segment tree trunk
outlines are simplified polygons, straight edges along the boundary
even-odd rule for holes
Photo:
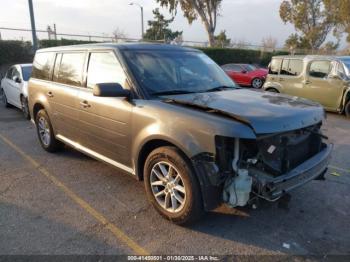
[[[208,26],[210,25],[206,25],[206,30],[208,35],[209,45],[210,47],[214,47],[215,45],[214,30],[210,28],[212,27]]]

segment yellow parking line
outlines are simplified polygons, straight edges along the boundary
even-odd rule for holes
[[[8,145],[34,166],[38,171],[49,179],[54,184],[59,188],[67,195],[77,204],[92,216],[103,225],[111,232],[112,232],[114,236],[133,250],[136,254],[141,255],[149,255],[149,253],[129,237],[120,229],[115,225],[113,224],[106,218],[85,201],[82,199],[75,193],[56,178],[52,175],[43,167],[36,161],[8,139],[1,134],[0,133],[0,138]]]
[[[332,169],[335,169],[336,170],[345,172],[350,173],[350,170],[349,170],[335,166],[331,165],[327,166]]]

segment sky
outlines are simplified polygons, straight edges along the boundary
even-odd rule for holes
[[[141,28],[140,7],[128,5],[132,1],[144,6],[144,19],[146,28],[147,21],[153,18],[152,10],[158,6],[155,0],[33,0],[36,25],[37,29],[45,30],[47,26],[56,23],[58,33],[93,34],[100,35],[104,34],[109,35],[117,28],[131,38],[141,38]],[[216,31],[217,34],[222,30],[226,30],[226,34],[234,41],[243,41],[255,45],[260,45],[263,38],[270,36],[278,40],[277,47],[282,47],[285,40],[294,30],[293,25],[284,25],[279,16],[279,6],[282,0],[223,0]],[[30,20],[27,0],[0,0],[0,4],[2,11],[0,15],[0,27],[30,28]],[[207,41],[207,35],[200,20],[196,21],[190,26],[180,10],[171,26],[171,29],[183,31],[184,41]],[[14,32],[0,30],[3,39],[30,39],[30,33]],[[170,17],[168,10],[160,9],[166,16]],[[39,39],[45,37],[38,34]]]

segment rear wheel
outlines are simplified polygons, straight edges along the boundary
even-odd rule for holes
[[[348,100],[346,104],[345,109],[344,109],[346,117],[350,118],[350,100]]]
[[[28,103],[28,99],[22,96],[21,99],[22,111],[25,118],[25,119],[30,120],[30,116]]]
[[[251,83],[251,85],[253,88],[260,89],[263,85],[263,80],[259,78],[254,78]]]
[[[279,91],[277,89],[273,88],[270,88],[266,89],[266,91],[274,93],[279,93]]]
[[[204,212],[199,185],[194,173],[190,164],[180,151],[174,147],[161,147],[151,152],[146,161],[144,169],[145,187],[148,198],[157,211],[164,217],[177,224],[188,224],[199,219]]]
[[[4,90],[1,88],[0,91],[1,101],[3,105],[3,106],[8,107],[11,105],[9,104]]]
[[[42,108],[37,114],[35,119],[38,137],[41,145],[46,151],[51,152],[55,152],[62,148],[63,144],[55,138],[52,126],[49,118],[46,111]]]

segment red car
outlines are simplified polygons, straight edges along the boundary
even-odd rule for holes
[[[246,86],[250,86],[254,88],[261,88],[263,85],[265,81],[268,71],[267,69],[259,68],[253,65],[249,64],[227,64],[222,66],[222,68],[227,74],[232,79],[239,85]]]

